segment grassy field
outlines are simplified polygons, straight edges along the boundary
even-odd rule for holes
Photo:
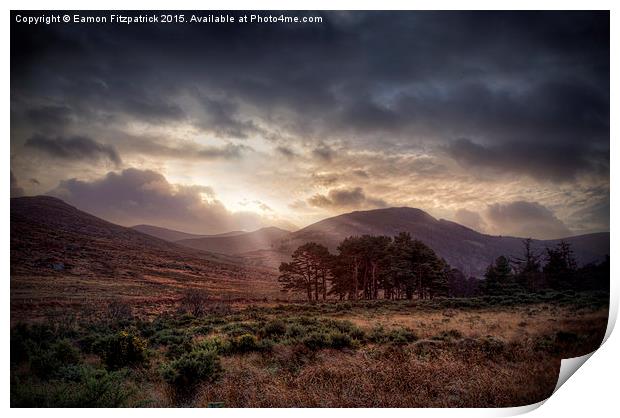
[[[157,314],[134,314],[125,303],[112,303],[103,314],[84,312],[80,315],[63,315],[11,327],[11,406],[155,406],[296,407],[505,407],[534,403],[549,396],[556,384],[561,358],[583,355],[599,347],[607,324],[607,298],[601,294],[579,294],[564,292],[506,298],[438,299],[427,301],[375,301],[361,302],[229,304],[213,300],[194,312],[184,304]]]

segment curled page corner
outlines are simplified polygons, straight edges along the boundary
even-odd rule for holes
[[[561,360],[561,365],[557,383],[553,393],[555,393],[574,373],[593,355],[595,351],[590,353],[579,357],[570,358]]]

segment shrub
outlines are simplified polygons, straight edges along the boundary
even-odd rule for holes
[[[433,337],[432,338],[432,339],[444,341],[449,341],[457,339],[462,338],[462,334],[460,331],[456,330],[452,330],[444,331],[437,335]]]
[[[498,355],[503,353],[506,347],[506,343],[502,340],[496,337],[492,336],[486,336],[480,340],[481,349],[486,355],[490,357]]]
[[[74,374],[70,380],[56,380],[51,383],[16,382],[11,384],[11,407],[81,407],[85,408],[104,407],[125,407],[132,406],[131,399],[136,393],[135,387],[126,384],[126,373],[121,371],[115,372],[109,372],[82,365],[71,368]]]
[[[101,356],[108,369],[113,370],[129,366],[136,366],[141,365],[146,362],[147,356],[147,342],[142,338],[127,331],[121,331],[117,333],[99,340],[94,343],[94,351]]]
[[[110,320],[117,321],[127,321],[132,319],[133,317],[132,307],[126,302],[118,300],[116,300],[109,303],[107,307],[107,316]]]
[[[177,342],[173,343],[174,344],[169,344],[165,355],[169,358],[176,358],[186,353],[191,351],[193,347],[192,344],[192,340],[190,336],[185,336]]]
[[[23,337],[22,335],[16,332],[12,332],[10,338],[10,360],[11,364],[19,364],[28,360],[29,358],[29,346],[32,341]]]
[[[215,381],[219,376],[221,372],[221,367],[218,355],[215,351],[209,350],[194,350],[163,366],[161,373],[163,378],[170,386],[175,397],[180,401],[184,400],[193,394],[197,386],[201,383]]]
[[[411,330],[407,328],[398,328],[391,331],[388,336],[389,341],[394,344],[406,344],[410,342],[416,341],[418,338],[416,334]]]
[[[369,342],[381,344],[389,341],[389,338],[387,333],[384,327],[380,325],[377,325],[372,328],[367,338]]]
[[[236,353],[244,353],[259,350],[260,347],[257,339],[254,335],[250,334],[244,334],[235,338],[230,341],[230,351]]]
[[[356,346],[356,342],[352,339],[350,335],[344,333],[338,331],[330,333],[329,338],[331,347],[336,349],[351,348]]]
[[[250,323],[230,323],[221,328],[221,332],[222,331],[231,336],[237,337],[246,334],[254,334],[259,330],[256,324]]]
[[[266,323],[262,329],[261,334],[266,337],[280,336],[285,334],[287,330],[286,324],[281,320],[273,320]]]
[[[205,314],[207,311],[207,304],[209,297],[208,292],[203,289],[189,289],[183,293],[180,302],[180,310],[184,312],[189,313],[194,316],[199,316]]]
[[[330,347],[331,343],[331,339],[330,339],[329,335],[323,332],[312,332],[303,338],[302,342],[305,346],[311,350],[316,350]]]
[[[230,341],[224,339],[216,336],[216,337],[207,338],[199,343],[197,347],[198,350],[212,351],[219,354],[223,354],[231,351]]]
[[[48,349],[40,347],[34,348],[30,358],[30,367],[33,373],[38,376],[45,379],[47,378],[56,377],[63,367],[69,365],[77,364],[80,359],[80,355],[79,350],[75,347],[67,340],[61,340],[50,345]]]
[[[302,336],[306,333],[306,328],[299,324],[295,323],[292,323],[288,325],[286,329],[285,336],[292,339],[296,339]]]

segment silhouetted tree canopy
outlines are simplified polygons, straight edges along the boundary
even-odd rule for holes
[[[609,259],[599,264],[590,264],[579,268],[569,244],[562,241],[554,248],[547,248],[543,254],[533,252],[530,238],[523,241],[523,254],[519,256],[499,256],[487,267],[484,278],[467,277],[459,270],[451,267],[429,247],[420,240],[413,239],[409,233],[403,232],[394,237],[365,235],[349,237],[343,240],[337,248],[337,254],[331,254],[325,246],[312,242],[304,244],[295,250],[290,263],[281,263],[279,280],[283,290],[303,293],[309,301],[326,300],[329,295],[341,300],[376,299],[431,299],[437,297],[462,297],[511,295],[548,289],[561,290],[609,290]]]

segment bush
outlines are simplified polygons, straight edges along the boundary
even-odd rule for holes
[[[411,330],[407,328],[399,328],[391,331],[388,336],[390,342],[394,344],[405,344],[416,341],[418,338],[416,334]]]
[[[257,339],[254,335],[250,334],[244,334],[235,338],[230,341],[230,351],[236,353],[244,353],[259,350],[260,347]]]
[[[199,343],[197,347],[198,350],[212,351],[219,354],[223,354],[231,351],[230,341],[224,339],[216,336],[216,337],[207,338]]]
[[[331,343],[331,339],[330,339],[329,335],[323,332],[312,332],[305,337],[302,342],[308,349],[313,350],[317,350],[330,347]]]
[[[404,327],[388,330],[381,326],[375,326],[371,331],[367,337],[368,341],[379,344],[406,344],[418,340],[418,336],[411,330]]]
[[[48,349],[40,347],[34,348],[30,358],[30,368],[35,375],[44,379],[55,377],[62,372],[62,368],[68,365],[73,365],[79,363],[80,357],[79,350],[75,347],[67,340],[61,340],[50,345]]]
[[[286,334],[287,330],[286,324],[281,320],[272,320],[265,324],[261,331],[261,334],[266,337],[280,336]]]
[[[129,400],[137,393],[134,387],[126,384],[126,372],[109,372],[92,368],[88,366],[79,366],[71,368],[74,374],[70,380],[55,381],[51,383],[11,382],[11,407],[81,407],[85,408],[104,407],[126,407],[133,406]]]
[[[299,338],[305,334],[306,332],[306,328],[299,324],[295,323],[292,323],[287,326],[286,330],[285,335],[288,338],[295,339]]]
[[[94,343],[94,351],[99,354],[109,370],[114,370],[129,366],[138,366],[144,364],[147,359],[147,342],[142,338],[127,331],[121,331],[113,335],[100,339]]]
[[[496,337],[488,335],[480,340],[480,345],[481,349],[487,356],[491,357],[499,355],[504,352],[506,347],[506,343],[502,340]]]
[[[335,332],[331,332],[329,336],[330,342],[330,346],[336,349],[351,348],[356,346],[356,341],[352,339],[350,335],[337,331]]]
[[[163,366],[161,373],[163,378],[170,386],[177,400],[183,400],[194,393],[197,386],[201,383],[215,381],[219,376],[221,372],[221,366],[217,352],[210,350],[202,350],[198,349],[186,354],[171,362]]]
[[[462,334],[460,331],[456,330],[452,330],[444,331],[437,335],[433,337],[432,338],[432,339],[444,341],[449,341],[462,338]]]
[[[110,320],[117,321],[127,321],[132,319],[133,317],[132,307],[126,302],[118,300],[116,300],[109,303],[107,307],[107,316]]]
[[[389,340],[388,334],[383,326],[377,325],[372,328],[367,338],[369,342],[376,343],[380,344],[388,342]]]
[[[207,311],[207,305],[209,296],[207,291],[202,289],[190,289],[184,292],[180,300],[180,311],[188,313],[196,317],[205,314]]]

